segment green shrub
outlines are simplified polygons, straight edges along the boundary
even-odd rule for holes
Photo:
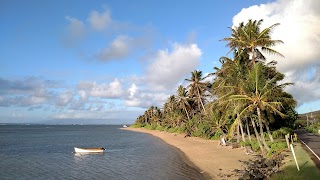
[[[275,155],[277,155],[282,152],[286,150],[288,148],[286,142],[276,142],[272,143],[270,147],[270,151],[267,154],[268,157]]]
[[[163,131],[165,130],[165,127],[158,125],[156,128],[156,130]]]
[[[293,130],[291,128],[285,127],[281,127],[281,128],[272,132],[272,137],[275,138],[285,138],[285,134],[286,136],[289,132],[289,134],[293,134]]]
[[[317,132],[318,128],[317,127],[307,126],[309,127],[305,127],[306,131],[310,133],[319,133]]]
[[[260,149],[260,147],[257,141],[252,141],[251,144],[252,149],[255,151],[259,151]]]
[[[214,135],[209,138],[212,140],[219,140],[221,136],[222,135],[224,134],[220,131],[216,131]]]
[[[253,140],[254,141],[249,142],[251,141],[245,141],[247,142],[242,141],[241,140],[240,145],[246,147],[244,146],[249,146],[255,151],[259,151],[260,149],[260,147],[257,141]]]
[[[133,124],[129,127],[136,128],[140,128],[145,126],[145,124],[144,123],[141,123],[137,124]]]
[[[186,128],[184,127],[179,127],[181,128],[177,128],[176,132],[180,134],[185,132]]]
[[[247,146],[251,146],[251,145],[250,141],[245,141],[247,142],[242,141],[241,140],[240,145],[244,147]]]
[[[167,131],[167,132],[171,133],[175,133],[177,130],[177,128],[171,127],[172,128],[168,128]]]
[[[149,124],[145,126],[146,129],[150,130],[154,130],[158,127],[157,126],[156,124],[150,124],[152,125]]]

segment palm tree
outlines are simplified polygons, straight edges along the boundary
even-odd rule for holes
[[[222,69],[214,68],[217,70],[215,74],[216,76],[215,81],[213,84],[213,93],[221,97],[227,96],[233,94],[239,94],[243,93],[242,86],[240,85],[246,78],[248,72],[247,63],[246,59],[250,57],[245,53],[239,54],[235,49],[234,53],[235,59],[231,59],[227,57],[220,57],[220,61],[222,64]],[[242,118],[237,119],[236,117],[239,116],[239,112],[242,106],[238,103],[231,103],[225,104],[223,101],[222,103],[218,101],[218,103],[228,109],[232,109],[234,114],[234,118],[238,120],[233,122],[234,123],[229,130],[230,131],[229,135],[233,134],[234,128],[237,128],[237,141],[240,142],[240,130],[241,132],[242,140],[246,142],[243,127]],[[233,88],[237,86],[239,88]]]
[[[177,103],[180,108],[184,110],[186,114],[189,121],[190,121],[189,112],[188,114],[187,107],[190,107],[188,93],[185,88],[181,85],[178,87],[177,94]]]
[[[164,112],[164,113],[168,113],[174,111],[174,110],[176,106],[176,99],[175,95],[171,95],[167,100],[163,106]]]
[[[264,138],[263,123],[264,121],[261,111],[268,111],[283,117],[287,116],[281,112],[282,107],[283,103],[287,101],[287,97],[284,97],[282,93],[279,93],[288,85],[292,85],[292,83],[287,83],[276,85],[276,82],[280,79],[276,76],[269,80],[265,77],[263,69],[263,65],[261,63],[257,63],[249,73],[245,84],[242,85],[242,89],[244,90],[244,94],[237,94],[231,95],[227,98],[229,102],[238,102],[246,105],[242,110],[237,118],[239,118],[247,113],[257,113],[259,126],[260,130],[260,137],[265,148],[268,152],[269,149]],[[252,120],[253,127],[255,125]]]
[[[240,23],[238,27],[230,28],[232,32],[231,37],[222,39],[222,41],[226,41],[228,42],[226,46],[231,47],[229,52],[234,50],[238,50],[238,52],[250,52],[252,57],[251,60],[253,66],[258,59],[265,60],[265,58],[259,49],[259,48],[263,51],[270,54],[277,55],[284,57],[282,54],[271,48],[271,47],[284,42],[280,40],[272,40],[271,37],[272,30],[280,24],[278,23],[272,25],[262,30],[260,27],[263,20],[258,20],[260,21],[254,20],[255,21],[249,20],[246,24]]]
[[[206,114],[205,106],[204,108],[203,95],[204,93],[207,88],[208,84],[207,82],[202,82],[205,78],[202,77],[202,71],[196,70],[192,72],[191,73],[191,79],[185,79],[185,80],[191,83],[187,86],[190,90],[189,92],[191,96],[195,97],[196,102],[198,102],[199,109],[201,106]]]

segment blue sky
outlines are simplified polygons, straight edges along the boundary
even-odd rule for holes
[[[295,82],[294,86],[288,88],[287,91],[293,94],[298,103],[297,111],[301,113],[320,109],[319,94],[320,69],[319,65],[320,23],[319,2],[311,0],[306,3],[301,0],[285,1],[256,0],[236,1],[231,0],[223,1],[172,1],[166,0],[158,1],[136,0],[95,1],[85,0],[51,1],[31,0],[27,1],[5,0],[0,3],[0,123],[17,122],[58,122],[65,123],[72,122],[95,123],[132,123],[144,110],[152,105],[160,107],[170,94],[174,94],[178,84],[187,85],[183,80],[190,76],[190,72],[197,69],[209,74],[215,66],[220,67],[219,58],[229,52],[224,43],[219,40],[230,35],[229,27],[250,19],[264,19],[264,26],[266,27],[278,22],[282,23],[274,32],[275,39],[282,39],[285,44],[275,48],[284,54],[287,58],[269,57],[278,61],[278,69],[287,75],[286,81]]]

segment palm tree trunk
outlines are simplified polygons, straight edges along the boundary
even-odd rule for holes
[[[190,118],[186,109],[186,107],[184,107],[185,112],[189,121],[190,121]]]
[[[258,118],[260,129],[260,133],[262,141],[267,151],[271,150],[270,149],[266,143],[264,136],[264,134],[262,120],[260,109],[261,108],[257,107]]]
[[[251,120],[255,134],[257,141],[262,152],[262,154],[265,154],[265,151],[260,141],[260,137],[258,131],[257,131],[255,123],[253,119],[251,117]]]
[[[241,118],[239,124],[240,128],[242,137],[242,141],[246,142],[246,140],[244,134],[242,123]]]
[[[242,135],[242,141],[246,142],[244,135],[242,124],[241,118],[239,117],[240,115],[241,114],[237,113],[237,117],[239,121],[238,124],[239,127],[238,128],[240,127],[241,137]],[[238,130],[238,135],[239,133],[239,128]]]
[[[198,96],[200,102],[204,111],[205,114],[206,112],[203,102],[202,102],[199,90],[199,88],[197,88]]]
[[[240,141],[240,130],[239,126],[240,126],[238,122],[237,129],[237,143],[241,142]]]
[[[251,141],[251,136],[248,122],[248,119],[246,119],[246,125],[247,133],[250,143]]]
[[[265,123],[265,124],[267,131],[268,134],[271,142],[274,142],[274,140],[270,131],[269,127],[267,123]]]

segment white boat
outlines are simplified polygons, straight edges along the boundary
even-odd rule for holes
[[[127,125],[123,125],[123,128],[127,128]]]
[[[105,149],[106,148],[100,147],[102,148],[80,148],[74,147],[75,154],[76,153],[103,153]]]

